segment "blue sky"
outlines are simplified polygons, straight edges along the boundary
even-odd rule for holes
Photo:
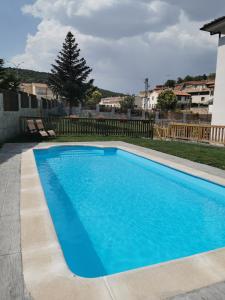
[[[144,88],[144,79],[149,76],[151,87],[163,83],[168,79],[191,75],[205,74],[216,71],[216,58],[218,37],[210,35],[199,30],[202,25],[220,16],[225,10],[225,0],[216,0],[216,4],[210,0],[90,0],[1,0],[0,19],[0,33],[1,39],[0,56],[17,64],[24,62],[22,68],[44,71],[49,71],[61,47],[66,35],[69,30],[73,32],[81,49],[81,54],[86,60],[89,66],[93,69],[92,76],[95,80],[95,84],[102,88],[129,93],[137,92]]]
[[[19,53],[23,52],[25,46],[28,33],[34,34],[37,28],[39,20],[34,18],[30,15],[24,15],[21,10],[21,7],[26,4],[32,3],[32,1],[26,0],[1,0],[0,17],[0,34],[2,42],[0,49],[0,57],[3,57],[5,59],[9,59],[15,55]]]

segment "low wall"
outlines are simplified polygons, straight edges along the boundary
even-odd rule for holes
[[[31,102],[31,98],[29,95],[29,104],[27,108],[22,108],[21,105],[21,95],[17,93],[18,99],[18,110],[12,111],[5,111],[4,106],[4,93],[0,93],[0,143],[7,141],[7,140],[16,136],[20,134],[20,117],[24,116],[29,117],[36,117],[47,116],[50,114],[57,114],[58,112],[58,108],[57,106],[50,108],[43,109],[42,104],[42,100],[38,99],[37,100],[37,108],[32,108]]]

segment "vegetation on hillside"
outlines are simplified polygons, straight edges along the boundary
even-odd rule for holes
[[[2,59],[0,59],[0,89],[7,90],[17,91],[19,87],[20,81],[20,80],[17,73],[14,73],[4,67],[4,60]]]
[[[188,75],[183,78],[179,77],[178,76],[177,80],[172,79],[168,79],[165,83],[165,86],[167,86],[172,88],[176,85],[174,84],[178,84],[189,81],[195,81],[210,80],[214,80],[216,75],[215,73],[211,73],[207,75],[206,74],[194,76]]]
[[[18,71],[18,73],[19,77],[21,81],[21,82],[28,83],[48,83],[49,73],[25,69],[7,68],[5,69],[15,74],[16,75]],[[125,94],[111,91],[105,89],[97,88],[101,93],[103,98],[114,97],[121,96],[125,96],[123,95]]]

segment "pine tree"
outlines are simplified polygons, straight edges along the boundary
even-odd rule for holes
[[[89,80],[87,79],[92,71],[92,69],[86,65],[86,61],[84,58],[80,58],[80,51],[73,35],[71,32],[68,32],[62,49],[59,53],[55,62],[57,63],[52,65],[51,75],[49,77],[49,85],[52,90],[57,96],[61,96],[65,100],[69,101],[70,105],[70,111],[71,113],[72,106],[84,102],[86,94],[90,92],[93,88],[93,79]]]

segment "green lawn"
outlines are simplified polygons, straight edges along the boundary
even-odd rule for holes
[[[95,141],[122,141],[144,147],[152,149],[173,155],[191,160],[191,161],[198,162],[216,167],[225,170],[225,147],[218,147],[201,144],[183,142],[167,141],[151,140],[139,138],[120,137],[112,136],[109,137],[105,136],[85,136],[81,137],[69,136],[60,136],[56,138],[48,140],[51,142],[72,142]],[[13,141],[16,142],[25,142],[29,140],[25,139],[19,138]]]

